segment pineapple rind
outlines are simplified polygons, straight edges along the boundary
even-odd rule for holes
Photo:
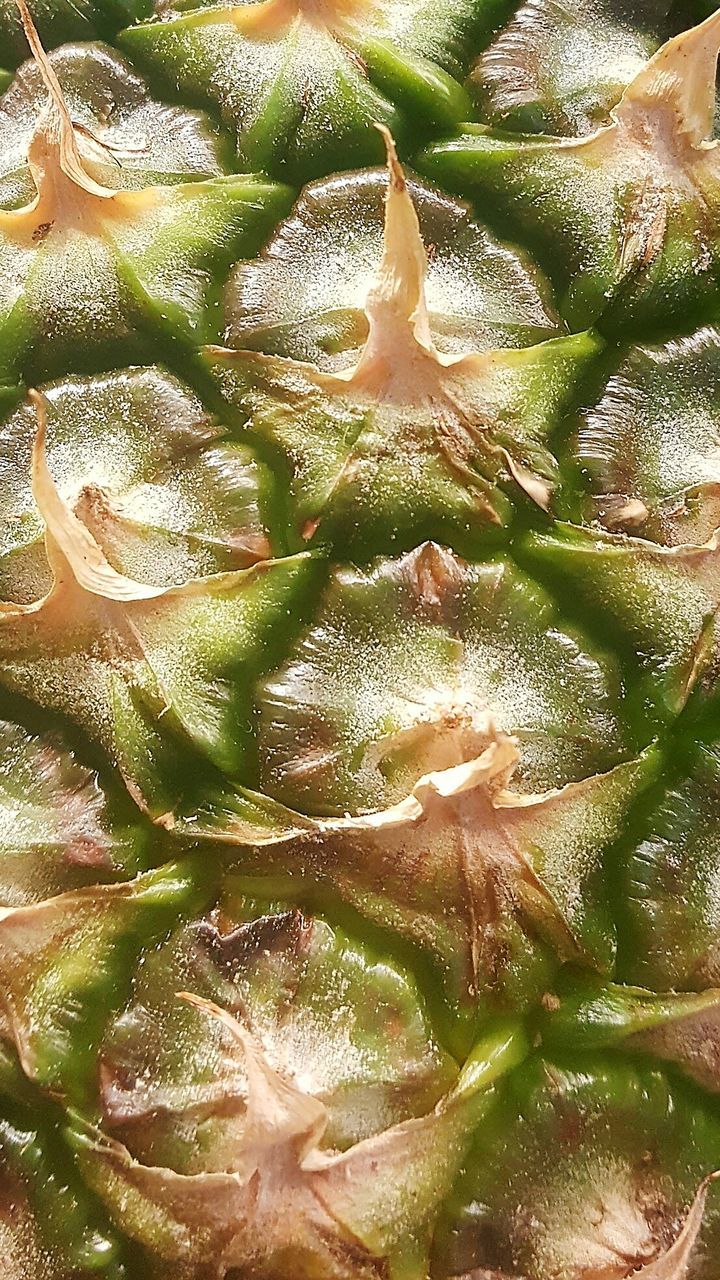
[[[677,183],[664,136],[649,162],[645,142],[611,130],[610,143],[565,143],[469,125],[459,139],[426,147],[472,111],[461,82],[510,6],[270,0],[230,11],[190,5],[127,29],[122,46],[151,72],[155,88],[104,46],[68,47],[53,54],[72,115],[55,137],[31,115],[43,106],[38,52],[0,106],[8,156],[0,212],[0,257],[19,288],[0,333],[2,419],[2,753],[0,754],[0,1179],[4,1262],[10,1280],[718,1280],[718,993],[713,989],[715,728],[714,333],[696,327],[716,319],[715,239],[696,192],[716,202],[713,148],[706,145],[715,19],[691,79],[671,68],[669,97],[691,142],[680,147],[688,184]],[[410,458],[424,422],[427,460],[438,427],[422,396],[445,393],[455,362],[487,382],[488,366],[511,387],[500,432],[486,417],[453,498]],[[644,43],[649,54],[669,31],[665,13],[632,13],[630,59],[608,85],[593,76],[572,88],[550,79],[541,120],[533,108],[518,123],[588,134],[616,104]],[[391,123],[404,161],[423,148],[419,163],[475,202],[479,223],[464,205],[414,179],[407,184],[388,137],[391,221],[377,283],[383,177],[377,170],[332,178],[330,170],[380,159],[382,142],[369,123]],[[127,8],[37,3],[46,41],[114,36],[127,19],[150,16]],[[496,585],[478,647],[486,675],[468,685],[463,647],[474,610],[464,595],[449,609],[460,552],[465,572]],[[607,398],[630,376],[644,388],[646,435],[615,435]],[[523,678],[539,720],[504,715],[486,684],[501,635],[511,703]],[[79,125],[113,141],[118,127],[151,131],[150,146],[127,151],[123,170]],[[416,562],[414,603],[367,586]],[[279,227],[295,193],[262,176],[233,176],[235,168],[264,169],[296,186],[318,177]],[[0,9],[6,65],[21,58],[14,7]],[[592,37],[606,50],[626,17],[604,4]],[[596,167],[592,196],[565,180],[579,155]],[[631,477],[625,487],[584,472],[599,454]],[[336,617],[339,583],[356,583],[361,612]],[[254,105],[247,95],[278,56],[283,70]],[[616,112],[625,122],[643,96],[643,72]],[[234,1122],[229,1099],[192,1091],[236,1079]],[[660,455],[666,446],[689,454],[680,480]],[[561,322],[533,251],[563,294]],[[583,6],[572,6],[553,36],[561,44]],[[22,148],[44,147],[44,167],[27,168]],[[95,67],[116,86],[106,113]],[[432,260],[426,275],[412,198]],[[516,249],[487,234],[522,233]],[[339,443],[325,421],[346,418]],[[689,27],[689,10],[673,12],[675,28]],[[123,399],[128,388],[145,387],[145,401]],[[181,100],[211,106],[216,123]],[[503,614],[503,582],[518,603]]]

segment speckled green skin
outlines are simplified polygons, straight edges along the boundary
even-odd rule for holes
[[[702,1180],[720,1167],[720,774],[718,706],[720,576],[712,537],[720,522],[720,300],[716,233],[698,270],[691,263],[702,218],[691,200],[659,257],[623,276],[604,209],[606,170],[571,171],[546,138],[589,136],[662,41],[700,20],[709,8],[592,0],[513,6],[494,0],[322,7],[260,34],[211,6],[42,1],[31,9],[100,183],[126,194],[155,190],[151,209],[99,224],[43,225],[28,249],[3,219],[35,195],[26,153],[46,97],[12,0],[1,2],[0,74],[0,597],[0,944],[0,1271],[11,1280],[624,1280],[673,1250]],[[445,361],[492,352],[458,455],[452,418],[403,391],[363,399],[321,378],[350,374],[368,337],[367,295],[381,258],[386,174],[378,122],[393,131],[428,255],[429,335]],[[165,594],[117,602],[63,584],[29,478],[37,421],[28,388],[45,394],[48,467],[59,492],[117,574]],[[720,1280],[720,1194],[710,1187],[693,1250],[663,1280]],[[497,733],[520,751],[507,776],[450,788],[448,771],[493,754]],[[260,1053],[280,1117],[272,1127],[248,1065]],[[256,1046],[237,1038],[180,991],[229,1011]],[[293,1107],[310,1098],[324,1122],[291,1132]],[[549,486],[547,509],[534,500],[527,472]],[[253,1106],[266,1126],[250,1155]]]

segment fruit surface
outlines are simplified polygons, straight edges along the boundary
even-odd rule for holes
[[[0,0],[0,1277],[10,1280],[720,1280],[720,152],[714,137],[720,11],[686,0],[251,0],[234,6],[185,0]]]

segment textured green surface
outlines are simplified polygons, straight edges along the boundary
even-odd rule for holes
[[[660,80],[648,81],[647,59],[712,9],[642,0],[273,0],[235,5],[37,0],[32,10],[52,71],[30,60],[15,0],[1,1],[0,70],[0,692],[0,1272],[16,1280],[720,1280],[720,1194],[707,1180],[720,1166],[720,548],[720,166],[711,140],[718,19],[690,38]],[[81,185],[58,162],[62,146],[77,149]],[[394,165],[376,124],[391,128],[407,178]],[[54,71],[68,114],[46,92]]]

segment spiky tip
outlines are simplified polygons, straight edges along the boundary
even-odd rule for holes
[[[620,102],[612,114],[617,122],[630,122],[638,107],[646,110],[672,113],[674,135],[685,138],[691,146],[698,147],[712,139],[716,97],[716,72],[720,46],[720,8],[702,22],[667,41],[648,62],[627,88]]]
[[[49,470],[46,453],[47,413],[45,397],[32,388],[28,394],[36,413],[37,427],[32,452],[30,475],[32,495],[46,528],[46,544],[50,561],[56,570],[61,566],[69,569],[77,585],[86,591],[109,600],[120,601],[147,600],[165,594],[165,588],[150,587],[134,581],[117,572],[108,562],[102,550],[86,526],[81,522],[61,495]]]
[[[115,192],[100,185],[88,173],[79,150],[76,133],[61,86],[50,60],[43,46],[26,0],[15,0],[28,44],[48,94],[50,105],[50,121],[39,120],[27,157],[40,195],[47,178],[48,167],[55,167],[79,190],[91,196],[107,199],[115,196]]]

